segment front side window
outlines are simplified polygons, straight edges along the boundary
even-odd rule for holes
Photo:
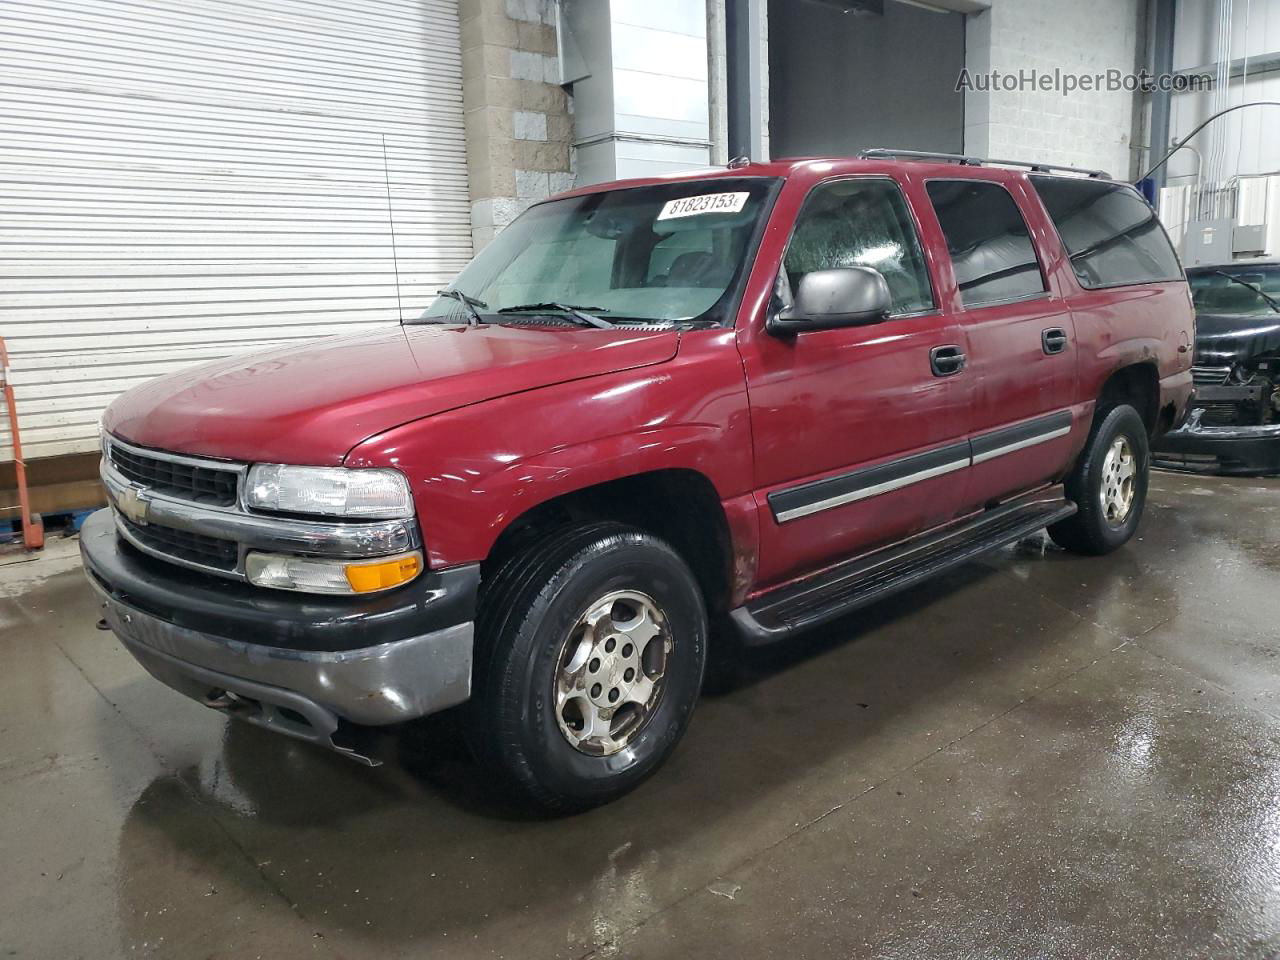
[[[879,179],[850,179],[821,184],[810,193],[798,218],[783,265],[793,299],[805,274],[815,271],[861,265],[874,268],[886,278],[892,297],[891,315],[913,314],[934,308],[935,304],[918,236],[904,197],[895,182]]]
[[[1012,197],[1003,186],[988,181],[928,181],[926,188],[945,236],[962,302],[966,307],[1027,297],[1042,293],[1047,289],[1025,222]]]
[[[549,313],[548,303],[567,305],[611,321],[692,321],[729,322],[735,288],[753,253],[753,240],[776,181],[768,178],[721,178],[599,192],[537,204],[514,221],[462,271],[450,288],[467,296],[485,322],[499,315]],[[464,321],[468,312],[456,299],[438,298],[420,319]]]
[[[1063,177],[1032,176],[1031,180],[1056,227],[1081,285],[1090,288],[1180,280],[1182,272],[1178,259],[1153,210],[1132,187],[1118,183]]]

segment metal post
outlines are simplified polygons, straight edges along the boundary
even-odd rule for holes
[[[726,24],[728,59],[728,133],[729,153],[731,157],[746,156],[754,160],[767,160],[764,93],[768,67],[764,34],[767,12],[767,0],[726,0]]]
[[[1176,0],[1151,0],[1154,12],[1152,65],[1153,74],[1168,75],[1173,73],[1174,34],[1176,15]],[[1162,155],[1169,148],[1172,92],[1168,90],[1152,92],[1149,150],[1148,156],[1153,159]],[[1166,169],[1162,166],[1152,172],[1153,186],[1156,192],[1166,183]]]

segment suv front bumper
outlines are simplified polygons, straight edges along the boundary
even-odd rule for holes
[[[334,738],[343,721],[361,725],[387,725],[412,719],[464,702],[470,695],[474,613],[479,580],[479,565],[425,573],[406,587],[366,597],[329,597],[278,592],[210,577],[144,555],[118,538],[110,508],[93,514],[82,527],[81,552],[88,579],[102,600],[106,623],[141,664],[157,679],[206,705],[276,731],[321,744],[367,761]]]

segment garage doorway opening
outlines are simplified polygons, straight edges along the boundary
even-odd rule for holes
[[[769,0],[769,117],[770,153],[775,157],[853,154],[870,146],[963,153],[965,95],[954,88],[965,63],[965,14],[937,11],[898,0]]]

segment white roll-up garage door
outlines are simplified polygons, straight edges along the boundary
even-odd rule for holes
[[[154,376],[227,354],[391,323],[414,313],[466,262],[470,249],[457,0],[6,0],[0,4],[0,332],[9,343],[27,458],[92,450],[102,409],[119,392]],[[11,457],[7,430],[0,429],[0,459]]]

